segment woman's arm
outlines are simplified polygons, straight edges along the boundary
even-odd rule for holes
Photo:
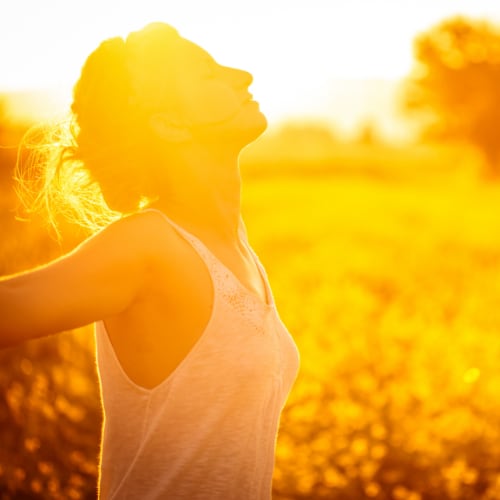
[[[0,348],[10,346],[20,342],[85,325],[97,320],[118,314],[128,308],[140,294],[151,272],[157,251],[158,220],[156,214],[145,212],[119,220],[86,241],[70,253],[46,265],[30,271],[0,279]]]

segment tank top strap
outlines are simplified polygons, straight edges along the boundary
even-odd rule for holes
[[[148,208],[142,211],[153,211],[160,214],[182,237],[190,243],[202,258],[209,268],[212,269],[214,265],[217,265],[217,261],[214,257],[210,251],[202,241],[175,222],[162,211],[154,208]]]
[[[217,288],[227,286],[229,281],[235,283],[240,295],[244,290],[245,294],[256,295],[249,291],[236,277],[232,271],[227,268],[211,251],[201,240],[176,223],[160,210],[153,208],[148,208],[142,211],[153,211],[158,213],[185,239],[190,243],[200,256],[205,263]],[[258,299],[267,307],[274,307],[274,299],[271,290],[266,272],[259,259],[248,242],[245,225],[241,216],[240,218],[238,228],[239,235],[251,254],[257,266],[266,291],[266,300]]]

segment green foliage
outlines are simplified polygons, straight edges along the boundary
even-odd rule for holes
[[[415,40],[414,49],[417,64],[415,70],[406,83],[404,102],[406,112],[422,120],[422,131],[425,137],[440,140],[466,141],[475,145],[483,152],[490,165],[491,171],[498,174],[500,153],[500,142],[497,137],[500,126],[500,94],[498,90],[500,83],[500,28],[485,21],[475,21],[460,17],[456,17],[445,21],[422,34]]]

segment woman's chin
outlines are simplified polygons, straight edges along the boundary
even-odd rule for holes
[[[247,127],[242,127],[242,136],[246,135],[247,140],[247,144],[255,140],[267,129],[268,123],[266,116],[259,110],[258,113],[254,113],[251,120],[246,123]],[[259,104],[255,103],[257,106]]]
[[[233,120],[210,127],[205,127],[202,129],[198,129],[198,139],[202,142],[208,142],[212,144],[217,144],[221,148],[227,147],[232,149],[237,148],[241,149],[258,138],[267,128],[268,123],[264,114],[258,110],[258,112],[247,113],[241,114]]]

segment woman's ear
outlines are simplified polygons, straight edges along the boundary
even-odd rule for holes
[[[162,139],[168,142],[177,143],[186,142],[191,138],[191,134],[186,124],[182,124],[172,118],[172,117],[165,113],[154,113],[149,120],[149,124],[153,132]]]

